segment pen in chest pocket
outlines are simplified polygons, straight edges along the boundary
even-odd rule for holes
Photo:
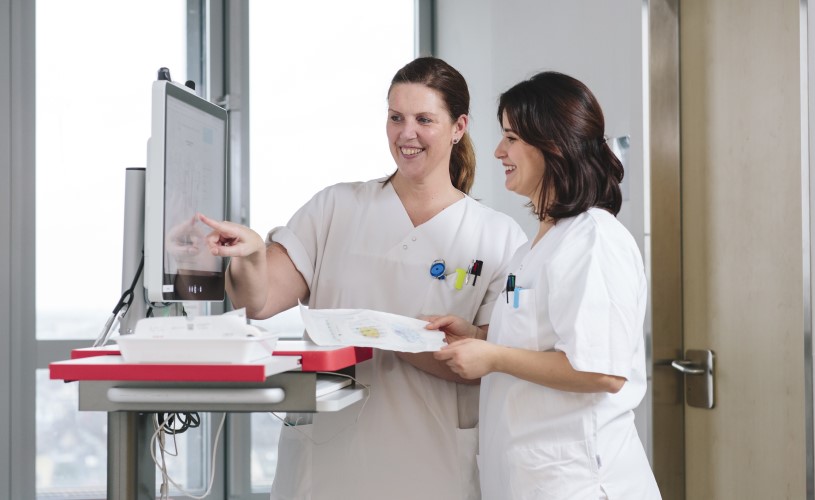
[[[468,274],[473,276],[473,286],[475,286],[477,278],[481,275],[483,264],[482,260],[473,260],[473,261],[467,272]]]
[[[510,273],[507,278],[506,288],[505,290],[507,305],[509,302],[509,292],[514,292],[515,290],[515,275],[511,273]]]

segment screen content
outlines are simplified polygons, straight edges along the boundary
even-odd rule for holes
[[[200,213],[223,221],[225,204],[224,195],[225,173],[224,168],[226,132],[226,122],[192,106],[168,94],[166,103],[164,239],[165,243],[163,293],[173,293],[179,300],[195,300],[220,299],[223,293],[223,258],[212,256],[206,246],[204,239],[210,229],[195,218]]]

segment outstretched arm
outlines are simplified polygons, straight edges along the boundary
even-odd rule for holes
[[[267,246],[261,236],[246,226],[226,221],[221,223],[199,214],[199,219],[213,230],[205,239],[212,255],[231,258],[226,277],[226,290],[235,308],[245,307],[248,317],[255,319],[264,319],[297,305],[298,300],[305,300],[309,292],[308,286],[303,277],[294,265],[284,247],[276,243]]]

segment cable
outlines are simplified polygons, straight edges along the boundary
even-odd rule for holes
[[[145,317],[154,317],[153,308],[160,310],[167,309],[168,314],[162,313],[161,316],[169,316],[171,312],[169,308],[176,306],[176,308],[180,307],[180,315],[187,318],[188,314],[185,308],[183,303],[175,302],[150,302],[145,299],[147,306]]]
[[[361,416],[368,401],[370,397],[370,386],[366,385],[362,383],[354,377],[350,375],[342,373],[336,372],[317,372],[318,374],[329,375],[334,375],[344,377],[349,379],[363,387],[365,390],[365,398],[359,412],[356,417],[354,423],[356,424]]]
[[[365,389],[365,398],[361,407],[353,422],[355,423],[349,425],[335,433],[334,435],[324,441],[318,442],[298,428],[299,419],[293,424],[286,422],[285,418],[280,416],[275,412],[269,412],[269,414],[282,422],[285,427],[290,427],[305,437],[315,445],[320,445],[325,444],[331,441],[350,427],[357,424],[359,419],[362,414],[367,403],[370,397],[370,386],[364,384],[354,377],[345,373],[333,372],[316,372],[317,374],[341,376],[351,380]]]
[[[198,413],[169,413],[165,421],[164,413],[158,413],[157,418],[159,425],[165,427],[165,433],[172,435],[182,433],[191,428],[196,428],[200,426],[200,418]],[[177,423],[181,427],[175,427]]]
[[[142,251],[142,256],[137,270],[129,288],[124,291],[105,324],[103,328],[92,347],[97,347],[104,346],[109,339],[112,333],[127,313],[134,299],[134,292],[140,276],[142,272],[144,264],[144,256]]]
[[[225,421],[226,413],[223,414],[215,436],[212,450],[211,469],[210,476],[206,490],[201,496],[197,496],[189,492],[175,482],[167,473],[166,464],[164,457],[165,451],[164,435],[171,419],[164,420],[162,424],[159,424],[159,414],[154,415],[154,424],[156,430],[150,439],[149,444],[151,451],[151,456],[157,468],[161,469],[162,477],[162,483],[160,487],[160,500],[167,500],[169,497],[169,487],[168,483],[173,485],[180,493],[187,497],[199,500],[206,498],[211,492],[214,481],[214,477],[216,469],[215,464],[219,440]],[[161,464],[159,464],[155,449],[158,443],[161,455]],[[182,432],[175,431],[169,434],[174,434]]]

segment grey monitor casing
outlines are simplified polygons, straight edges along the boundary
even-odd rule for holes
[[[198,96],[188,88],[163,79],[152,83],[152,116],[145,184],[144,262],[144,284],[148,300],[155,303],[191,301],[223,301],[225,297],[224,287],[225,259],[211,256],[202,237],[209,230],[199,221],[195,221],[195,214],[200,212],[216,220],[225,220],[228,152],[228,118],[226,110]],[[172,219],[181,213],[173,200],[183,199],[186,232],[184,255],[196,253],[192,258],[199,259],[206,264],[181,262],[172,251],[174,229]],[[207,140],[200,140],[197,135],[180,136],[197,133],[196,127],[201,127]],[[181,149],[183,154],[180,161],[178,153]]]

